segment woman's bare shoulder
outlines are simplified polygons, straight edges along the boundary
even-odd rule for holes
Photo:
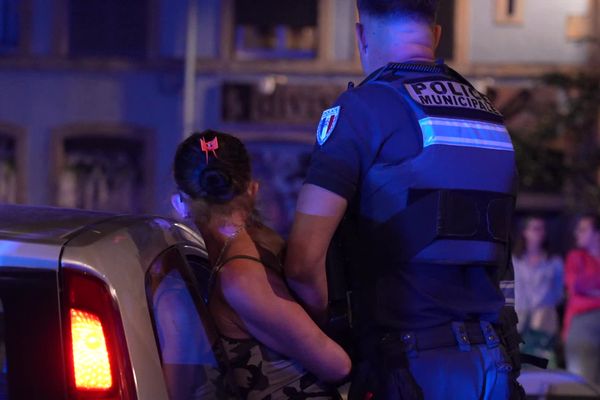
[[[267,226],[262,223],[258,223],[249,229],[249,232],[254,241],[274,254],[277,255],[281,254],[286,244],[284,239],[275,231],[271,228]]]

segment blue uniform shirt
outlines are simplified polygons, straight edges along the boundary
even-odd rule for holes
[[[408,102],[384,80],[365,83],[342,94],[334,106],[340,108],[333,131],[322,137],[313,154],[305,182],[321,187],[339,195],[348,201],[347,223],[358,239],[358,246],[353,246],[356,274],[353,278],[358,287],[355,299],[361,325],[370,329],[374,324],[381,329],[403,330],[427,328],[457,320],[483,319],[494,322],[505,302],[495,277],[496,269],[490,266],[417,264],[391,265],[379,256],[403,245],[379,229],[391,216],[406,208],[409,184],[413,178],[409,167],[396,173],[395,179],[386,178],[394,167],[408,163],[423,151],[423,138],[418,121]],[[427,78],[428,74],[440,77],[440,73],[411,73],[409,78]],[[441,175],[448,166],[443,164],[437,166]]]

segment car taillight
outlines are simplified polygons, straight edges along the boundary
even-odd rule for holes
[[[134,377],[128,353],[123,326],[117,305],[107,284],[97,277],[74,268],[62,267],[63,278],[62,305],[64,314],[66,362],[71,399],[136,400]]]
[[[72,344],[75,385],[76,389],[91,390],[108,390],[112,388],[113,384],[111,368],[107,346],[102,324],[98,316],[88,312],[76,309],[70,309],[71,329],[71,338]]]

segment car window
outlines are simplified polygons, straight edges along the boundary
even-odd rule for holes
[[[8,399],[7,374],[7,361],[6,357],[5,334],[4,309],[2,299],[0,299],[0,400],[4,400]]]
[[[61,332],[61,320],[57,270],[11,267],[2,264],[0,259],[0,400],[11,399],[64,399],[67,390],[64,357],[64,338]]]
[[[187,255],[186,259],[193,273],[197,284],[201,294],[205,302],[208,303],[208,299],[210,288],[210,278],[212,269],[207,259],[196,255]]]
[[[218,337],[214,325],[202,300],[193,275],[184,259],[177,249],[173,248],[164,252],[153,264],[147,273],[147,291],[162,362],[163,370],[168,391],[171,399],[205,399],[224,398],[226,389],[223,364],[220,362]]]

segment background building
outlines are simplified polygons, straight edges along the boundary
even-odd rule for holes
[[[239,134],[248,142],[254,156],[256,174],[263,179],[263,212],[282,233],[286,231],[321,112],[329,106],[350,81],[362,80],[354,39],[355,1],[347,0],[0,0],[0,202],[59,205],[129,212],[168,213],[171,190],[171,162],[176,146],[187,132],[211,128]],[[443,0],[439,18],[445,33],[439,55],[493,96],[517,131],[526,131],[539,122],[540,112],[561,105],[561,91],[538,84],[538,78],[552,72],[571,74],[594,71],[599,66],[599,0]],[[558,210],[565,205],[563,197],[524,195],[521,207]]]

